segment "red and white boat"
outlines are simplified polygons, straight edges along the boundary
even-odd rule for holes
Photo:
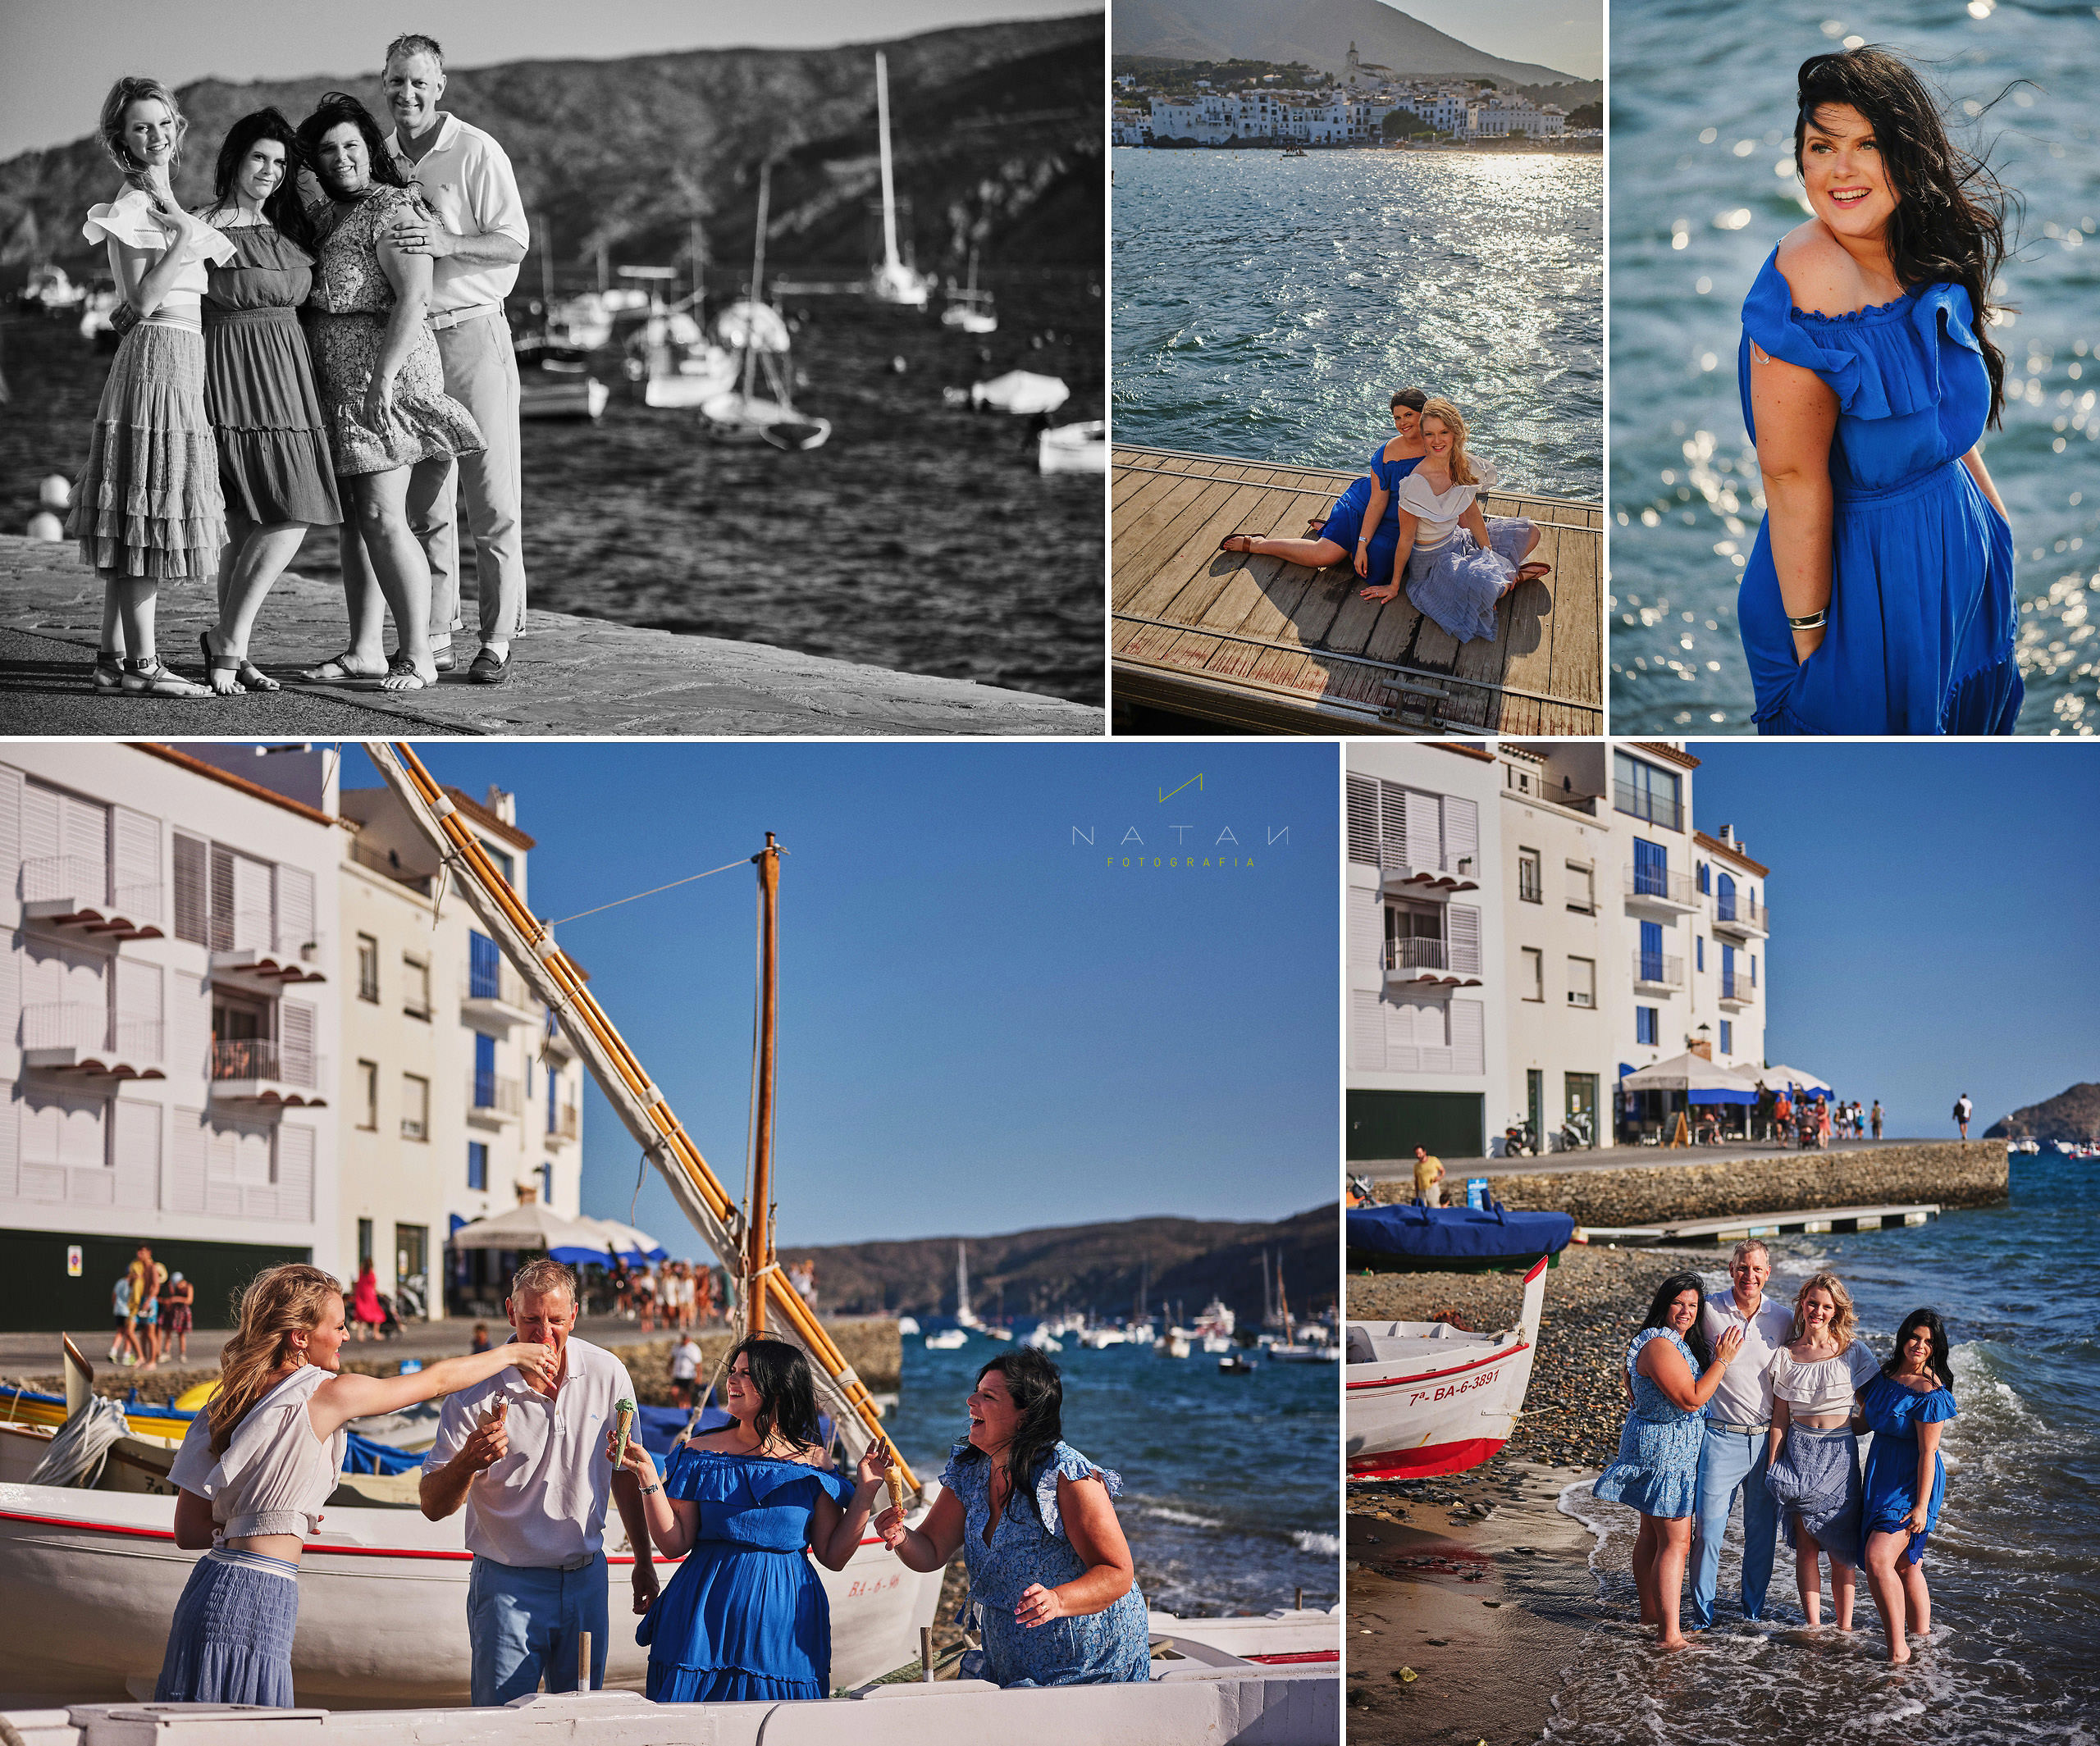
[[[1526,1275],[1520,1324],[1500,1333],[1478,1333],[1432,1322],[1349,1322],[1346,1338],[1345,1440],[1348,1476],[1358,1479],[1419,1478],[1463,1471],[1483,1463],[1503,1447],[1521,1411],[1534,1359],[1548,1260],[1542,1255]]]

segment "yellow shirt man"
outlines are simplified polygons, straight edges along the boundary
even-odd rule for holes
[[[1418,1147],[1414,1173],[1416,1196],[1432,1206],[1440,1205],[1441,1198],[1440,1183],[1445,1174],[1440,1159],[1427,1153],[1424,1148]]]

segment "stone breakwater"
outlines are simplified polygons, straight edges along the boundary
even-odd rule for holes
[[[1704,1162],[1669,1158],[1619,1167],[1494,1174],[1490,1179],[1494,1195],[1510,1209],[1560,1210],[1573,1215],[1578,1225],[1611,1228],[1745,1214],[1931,1201],[1949,1209],[1997,1206],[2008,1198],[2008,1154],[2002,1140],[1901,1143],[1824,1152],[1787,1152]],[[1398,1179],[1375,1185],[1381,1201],[1403,1201],[1412,1197],[1412,1182]]]

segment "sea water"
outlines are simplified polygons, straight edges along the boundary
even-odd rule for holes
[[[1300,1588],[1308,1607],[1330,1608],[1339,1599],[1337,1366],[1274,1364],[1257,1352],[1252,1375],[1221,1374],[1216,1356],[1196,1352],[1183,1361],[1156,1355],[1148,1343],[1088,1350],[1070,1339],[1052,1360],[1062,1373],[1064,1439],[1124,1482],[1116,1505],[1147,1605],[1189,1617],[1253,1613],[1291,1606]],[[900,1403],[892,1422],[898,1446],[922,1480],[936,1478],[969,1429],[966,1399],[982,1365],[1011,1347],[974,1333],[962,1349],[927,1352],[920,1338],[905,1338]],[[952,1324],[947,1319],[920,1319],[927,1333]]]
[[[1982,149],[2026,205],[2000,294],[2016,311],[1993,335],[2007,358],[2004,429],[1985,433],[1983,458],[2009,511],[2015,538],[2019,654],[2028,690],[2019,732],[2090,733],[2097,727],[2094,619],[2100,609],[2100,162],[2090,93],[2100,81],[2100,28],[2089,7],[1952,3],[1865,12],[1826,0],[1714,8],[1693,0],[1619,0],[1612,8],[1610,636],[1614,728],[1630,732],[1751,732],[1752,690],[1735,616],[1735,594],[1765,508],[1740,408],[1736,371],[1742,303],[1768,253],[1807,214],[1791,163],[1795,73],[1801,62],[1857,35],[1908,52],[1952,103],[1958,144]],[[2020,78],[2029,80],[1970,122],[1964,106],[1982,107]]]
[[[1748,1626],[1740,1615],[1740,1507],[1723,1551],[1715,1628],[1668,1657],[1640,1630],[1629,1557],[1637,1516],[1573,1487],[1562,1503],[1601,1537],[1592,1559],[1598,1585],[1580,1658],[1561,1671],[1548,1739],[1559,1746],[1614,1746],[1628,1739],[1696,1739],[1705,1746],[1809,1746],[1883,1739],[1921,1746],[2100,1741],[2100,1399],[2094,1388],[2100,1346],[2093,1311],[2093,1256],[2100,1251],[2100,1204],[2090,1165],[2047,1154],[2013,1159],[2011,1203],[1999,1209],[1952,1212],[1925,1226],[1852,1235],[1774,1238],[1769,1297],[1790,1304],[1807,1275],[1827,1269],[1845,1280],[1858,1306],[1861,1336],[1884,1358],[1903,1316],[1919,1306],[1938,1310],[1949,1329],[1958,1417],[1945,1427],[1946,1501],[1924,1557],[1934,1627],[1907,1667],[1891,1667],[1879,1616],[1862,1578],[1850,1634],[1803,1627],[1789,1549],[1778,1550],[1763,1626]],[[1706,1265],[1710,1289],[1726,1287],[1723,1256]]]
[[[1112,153],[1113,435],[1121,442],[1366,472],[1372,452],[1392,435],[1389,397],[1408,385],[1450,399],[1470,422],[1469,448],[1494,463],[1505,486],[1596,502],[1602,486],[1602,167],[1596,154],[1363,149],[1320,151],[1289,159],[1274,150],[1118,150]]]

